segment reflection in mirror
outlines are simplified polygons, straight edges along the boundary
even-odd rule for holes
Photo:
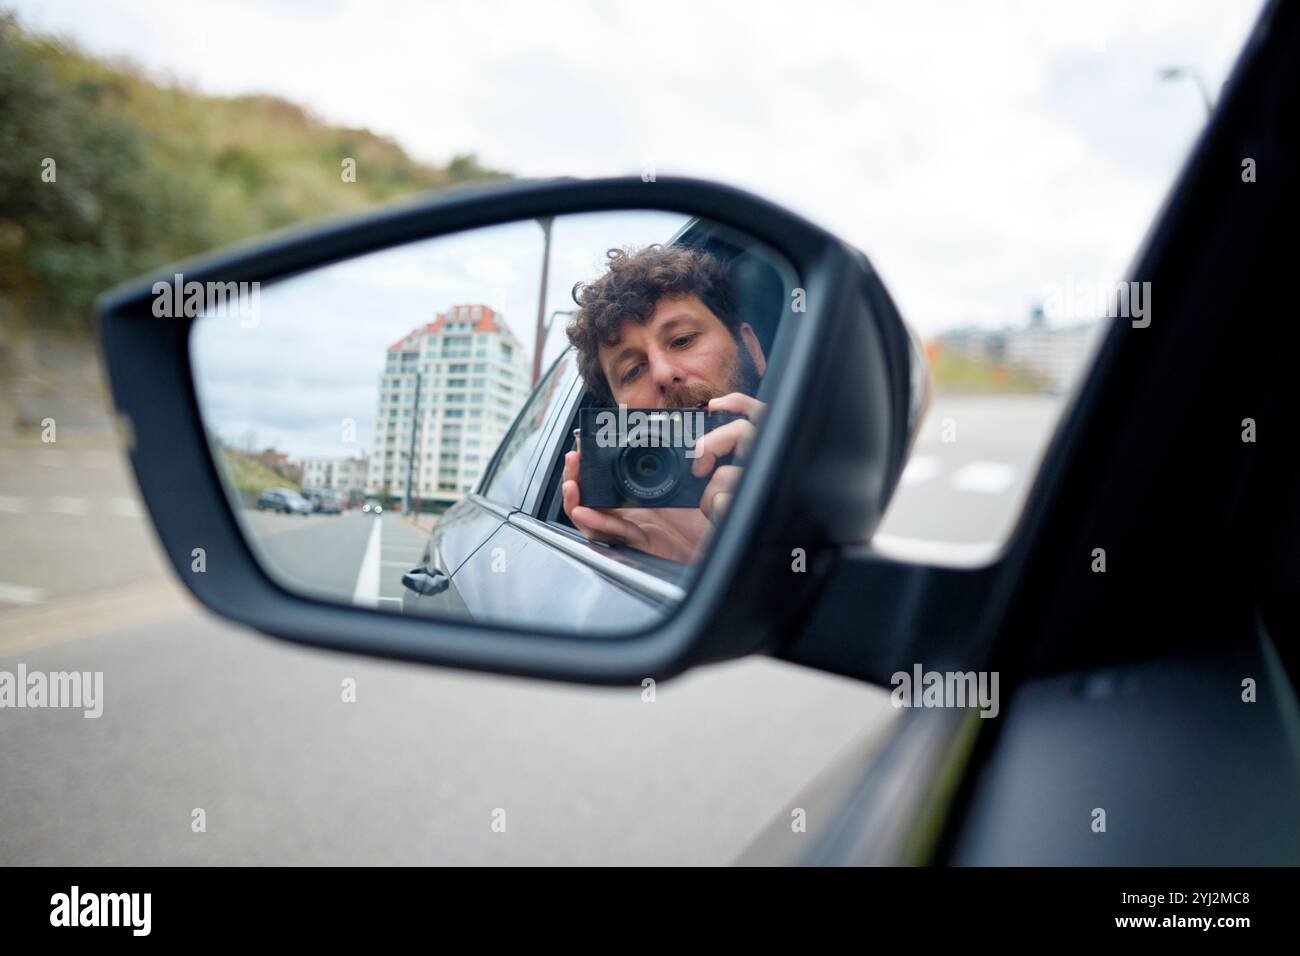
[[[800,312],[797,276],[784,258],[734,229],[683,215],[643,211],[581,214],[486,227],[386,249],[263,285],[254,315],[198,317],[189,343],[200,411],[233,510],[261,566],[282,588],[312,597],[391,612],[597,636],[646,629],[681,602],[739,485],[775,380],[768,370]]]

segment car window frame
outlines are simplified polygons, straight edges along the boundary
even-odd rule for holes
[[[566,348],[551,364],[532,387],[516,414],[513,422],[494,450],[488,464],[472,491],[475,496],[512,512],[520,509],[528,499],[532,488],[537,461],[549,440],[556,410],[567,402],[574,382],[578,379],[576,363],[564,375],[573,377],[567,386],[561,381],[560,387],[562,394],[553,399],[538,430],[541,437],[525,463],[522,490],[516,500],[504,501],[488,495],[488,488],[497,475],[501,462],[501,457],[515,435],[523,420],[524,414],[545,383],[556,373],[560,364],[571,351]]]
[[[657,586],[647,589],[636,585],[641,576],[648,575],[661,584],[674,589],[674,596],[685,597],[684,586],[696,569],[693,564],[673,561],[628,548],[590,541],[575,528],[555,520],[551,514],[563,506],[559,481],[548,496],[553,477],[562,466],[562,460],[578,411],[589,392],[578,376],[562,407],[562,412],[552,423],[543,452],[536,463],[525,506],[512,516],[530,527],[539,527],[552,544],[560,546],[573,557],[599,572],[654,596],[663,596],[663,587]],[[568,539],[564,543],[555,538],[556,533]],[[632,582],[625,580],[629,573],[634,576]]]

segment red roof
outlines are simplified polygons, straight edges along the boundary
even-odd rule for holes
[[[454,305],[447,313],[439,313],[434,321],[414,329],[403,338],[388,347],[388,351],[394,351],[413,345],[413,338],[442,331],[449,322],[458,321],[473,321],[472,332],[480,333],[499,332],[509,334],[509,330],[504,321],[491,307],[483,304]],[[466,310],[466,315],[471,315],[474,308],[481,309],[480,316],[476,321],[462,317],[461,310]]]

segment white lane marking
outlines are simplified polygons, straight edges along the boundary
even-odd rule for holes
[[[353,603],[360,606],[377,607],[379,602],[381,537],[382,517],[374,517],[372,528],[360,567],[354,592]]]
[[[973,461],[956,470],[951,477],[950,482],[953,489],[959,491],[993,495],[1005,492],[1014,484],[1016,475],[1015,469],[1010,465],[1001,462],[985,461]]]
[[[960,543],[956,542],[933,541],[886,534],[876,534],[871,541],[872,549],[884,556],[902,562],[953,567],[979,567],[992,563],[1000,553],[1002,545],[997,542]]]
[[[27,500],[21,497],[0,495],[0,512],[18,514],[27,512]]]
[[[137,501],[132,498],[120,497],[116,497],[109,500],[109,512],[117,516],[137,518],[142,517],[142,511]]]
[[[0,603],[5,603],[23,605],[32,605],[40,603],[43,599],[45,592],[39,588],[0,582]]]
[[[48,499],[48,510],[52,512],[70,515],[86,515],[89,511],[86,498],[65,496],[54,496]]]
[[[933,479],[942,471],[942,463],[940,458],[936,456],[919,455],[913,457],[908,461],[900,478],[900,486],[905,487],[916,486]]]

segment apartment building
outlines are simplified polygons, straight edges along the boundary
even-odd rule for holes
[[[456,305],[387,348],[381,383],[367,488],[369,494],[405,504],[409,477],[413,495],[422,510],[445,508],[473,489],[529,392],[530,367],[520,343],[501,315],[484,304]]]
[[[302,460],[302,487],[343,493],[364,492],[368,489],[370,466],[369,458],[328,457],[307,457]]]

